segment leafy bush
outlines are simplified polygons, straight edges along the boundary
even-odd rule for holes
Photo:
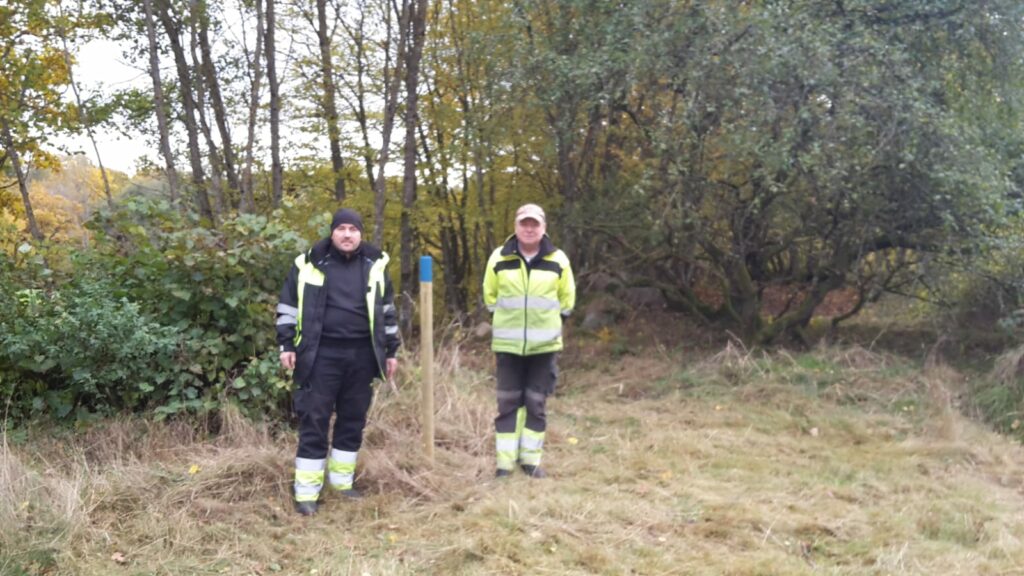
[[[218,409],[222,402],[231,401],[252,417],[286,408],[288,381],[277,365],[273,311],[280,285],[293,259],[308,243],[275,218],[244,215],[225,221],[216,229],[206,229],[165,202],[138,197],[125,199],[115,210],[98,213],[89,224],[95,238],[89,248],[63,247],[58,255],[44,257],[30,246],[20,258],[0,260],[0,401],[8,402],[10,415],[16,419],[43,415],[79,418],[125,410],[152,409],[158,417]]]
[[[80,268],[115,279],[119,293],[138,303],[147,314],[180,331],[182,338],[182,362],[172,383],[168,401],[158,408],[158,414],[213,408],[226,397],[236,400],[248,414],[256,414],[273,406],[284,406],[280,376],[263,370],[254,372],[247,368],[253,360],[275,349],[274,309],[281,284],[293,258],[305,247],[306,241],[274,218],[244,214],[226,221],[214,230],[197,226],[163,203],[145,199],[130,199],[115,212],[101,215],[91,225],[97,233],[95,249],[79,259]]]
[[[159,400],[164,386],[171,378],[179,340],[177,331],[146,318],[137,305],[123,298],[115,297],[107,285],[87,283],[65,290],[22,289],[7,295],[2,304],[5,311],[0,320],[0,394],[9,404],[10,414],[17,418],[49,413],[62,420],[75,410],[75,419],[81,419],[96,414],[138,408]]]
[[[958,321],[961,326],[998,331],[1019,342],[1024,341],[1024,244],[1021,239],[1024,232],[1024,221],[1015,220],[1004,229],[992,235],[967,261],[957,260],[947,267],[952,271],[947,276],[944,283],[951,293],[949,299],[955,302]]]

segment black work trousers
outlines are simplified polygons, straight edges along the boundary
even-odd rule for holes
[[[498,415],[495,420],[495,430],[499,433],[510,433],[516,431],[517,410],[525,405],[526,411],[525,428],[538,432],[546,431],[546,397],[553,393],[557,379],[557,353],[547,353],[525,356],[506,353],[496,353],[496,370]]]
[[[299,422],[299,440],[297,458],[316,459],[326,459],[329,448],[357,453],[361,446],[367,414],[372,402],[373,391],[371,383],[380,373],[371,342],[367,340],[338,345],[322,341],[307,383],[294,393],[294,406]],[[328,432],[332,412],[338,414],[334,426],[332,443],[328,446]]]

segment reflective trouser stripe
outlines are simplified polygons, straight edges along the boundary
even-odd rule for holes
[[[324,459],[315,459],[295,458],[295,465],[294,496],[296,502],[311,501],[317,500],[324,481]]]
[[[525,407],[521,407],[517,410],[516,417],[516,428],[514,432],[508,433],[496,433],[496,451],[497,469],[512,470],[519,459],[520,436],[521,436],[524,428],[526,413]]]
[[[496,433],[496,460],[498,469],[509,470],[513,470],[518,454],[518,439],[515,433]]]
[[[330,457],[328,461],[328,477],[330,485],[333,489],[340,490],[348,490],[352,488],[355,470],[356,466],[357,452],[351,452],[334,449],[332,449]]]
[[[520,437],[519,452],[519,459],[522,464],[527,465],[539,466],[540,464],[543,447],[545,432],[539,432],[524,428]]]

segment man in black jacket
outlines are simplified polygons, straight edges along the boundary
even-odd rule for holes
[[[397,367],[396,355],[400,344],[392,287],[386,268],[390,257],[378,248],[362,241],[363,224],[360,215],[351,209],[340,209],[333,217],[330,235],[296,258],[282,290],[277,309],[277,338],[282,366],[292,371],[295,384],[294,405],[299,421],[299,440],[295,466],[294,494],[296,511],[303,515],[315,514],[327,466],[329,486],[346,496],[359,497],[353,488],[356,460],[373,394],[371,383],[375,377],[391,378]],[[328,429],[333,411],[337,413],[332,442],[328,444]]]

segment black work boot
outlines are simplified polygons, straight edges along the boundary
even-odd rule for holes
[[[501,468],[496,469],[495,478],[505,478],[511,476],[512,472],[513,471]]]
[[[316,514],[318,506],[317,501],[295,501],[294,504],[295,511],[302,516],[311,516]]]
[[[361,499],[363,496],[361,492],[353,488],[348,489],[336,490],[336,493],[347,499],[353,499],[351,500]]]
[[[530,477],[539,479],[542,478],[546,478],[547,474],[538,466],[525,464],[521,464],[521,469]]]

